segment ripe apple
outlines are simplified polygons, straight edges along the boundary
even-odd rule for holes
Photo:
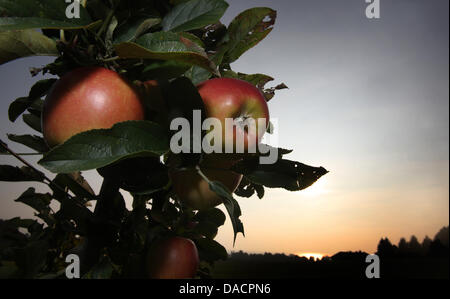
[[[250,146],[256,146],[261,140],[269,123],[269,112],[267,102],[264,96],[254,85],[242,80],[230,78],[214,78],[206,81],[198,85],[198,91],[203,100],[206,112],[206,116],[216,118],[221,121],[222,129],[222,141],[224,146],[228,142],[233,145],[233,149],[236,150],[237,140],[243,138],[243,150],[247,151]],[[226,132],[225,121],[226,118],[232,118],[237,125],[233,127],[233,130]],[[254,119],[256,126],[255,130],[248,130],[247,126],[249,119]],[[264,119],[263,125],[258,125],[258,119]]]
[[[269,123],[269,112],[267,102],[262,93],[253,85],[245,81],[229,78],[217,78],[203,82],[197,86],[206,110],[206,116],[218,119],[222,126],[222,142],[232,144],[235,151],[238,138],[243,140],[244,152],[252,146],[256,146],[261,140]],[[173,188],[179,199],[194,209],[198,210],[209,209],[222,203],[222,199],[214,192],[210,190],[208,182],[199,175],[195,169],[170,170],[169,175],[172,181]],[[200,170],[211,180],[218,181],[227,187],[233,193],[240,183],[243,176],[228,169],[239,159],[237,154],[214,154],[206,155]],[[256,128],[253,132],[242,126],[234,126],[233,131],[226,131],[225,118],[230,118],[244,125],[249,117],[255,120]],[[263,125],[258,125],[258,119],[263,119]]]
[[[169,176],[171,179],[174,191],[179,199],[188,206],[195,210],[204,210],[212,208],[222,203],[222,198],[209,188],[208,182],[198,173],[196,169],[189,168],[183,169],[172,169],[169,170]],[[230,192],[234,192],[239,185],[243,176],[228,169],[235,163],[230,154],[210,154],[204,156],[204,159],[200,166],[202,172],[210,181],[219,181],[228,188]]]
[[[91,66],[78,68],[66,74],[53,85],[45,101],[42,114],[42,126],[44,138],[50,147],[62,143],[77,133],[93,129],[110,128],[116,123],[131,120],[143,120],[145,111],[139,95],[135,88],[114,71],[102,67]]]
[[[171,237],[156,242],[150,249],[148,253],[146,262],[147,266],[147,273],[149,278],[160,279],[180,279],[195,278],[199,264],[199,258],[197,249],[194,242],[192,240],[180,237]]]

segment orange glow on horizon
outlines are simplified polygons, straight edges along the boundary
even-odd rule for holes
[[[297,253],[297,255],[301,257],[305,257],[309,259],[312,257],[315,259],[313,260],[319,260],[323,258],[324,254],[318,253]]]

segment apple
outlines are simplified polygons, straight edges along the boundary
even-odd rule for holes
[[[233,149],[236,150],[237,140],[243,138],[243,151],[247,151],[250,147],[255,146],[260,142],[269,124],[269,111],[266,99],[260,91],[254,85],[242,80],[230,78],[214,78],[206,81],[198,85],[198,90],[204,104],[206,112],[206,116],[218,119],[221,123],[222,127],[222,141],[224,146],[228,142],[233,145]],[[226,131],[225,120],[227,118],[233,119],[237,125],[233,127],[233,130]],[[248,130],[248,119],[254,119],[256,126],[255,130]],[[263,119],[262,125],[258,125],[258,119]]]
[[[179,237],[170,237],[156,242],[150,249],[147,255],[146,263],[147,273],[149,278],[158,279],[180,279],[195,278],[199,264],[199,258],[197,249],[194,242],[190,239]]]
[[[143,120],[145,110],[137,90],[117,73],[106,68],[94,66],[76,68],[61,77],[52,87],[45,100],[42,115],[42,127],[44,139],[50,147],[60,144],[76,134],[93,129],[110,128],[116,123],[131,120]]]
[[[252,146],[256,146],[261,140],[269,123],[269,112],[267,102],[262,93],[254,86],[246,81],[230,78],[217,78],[205,81],[197,86],[205,108],[207,118],[212,117],[218,119],[222,126],[222,142],[229,142],[236,150],[237,138],[242,138],[245,152]],[[202,210],[214,207],[222,203],[222,199],[210,189],[207,181],[201,177],[195,169],[172,169],[169,173],[175,193],[180,200],[195,210]],[[242,175],[229,170],[233,163],[239,161],[239,155],[233,154],[224,154],[212,153],[204,156],[204,160],[200,167],[205,176],[214,181],[219,181],[228,188],[230,192],[234,192],[242,180]],[[242,126],[236,126],[230,131],[226,131],[225,122],[226,117],[232,119],[242,124],[249,118],[254,118],[257,130],[247,130]],[[258,125],[258,119],[263,119],[262,125]]]
[[[170,168],[169,172],[169,176],[172,182],[173,189],[178,198],[185,204],[195,210],[204,210],[209,209],[221,204],[223,202],[222,198],[209,188],[208,182],[198,173],[196,169],[188,168],[184,168],[178,169],[174,168]],[[231,157],[229,154],[210,154],[205,155],[200,167],[203,174],[211,181],[219,181],[228,188],[230,192],[234,192],[239,185],[243,176],[230,170],[229,169],[235,161]]]

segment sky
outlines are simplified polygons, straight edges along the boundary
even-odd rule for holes
[[[216,239],[230,251],[265,252],[293,254],[311,252],[331,255],[339,251],[356,250],[375,252],[379,238],[387,237],[396,244],[401,237],[417,236],[421,240],[427,235],[431,237],[443,226],[449,223],[449,4],[446,0],[380,0],[380,19],[367,19],[365,13],[367,3],[363,0],[303,0],[299,1],[227,0],[230,6],[222,20],[226,25],[244,9],[264,5],[277,10],[278,16],[274,29],[268,37],[232,64],[233,70],[246,73],[265,73],[275,78],[271,86],[283,82],[290,88],[280,91],[269,103],[270,116],[278,122],[279,146],[295,150],[286,158],[314,166],[322,166],[331,171],[308,189],[296,193],[280,189],[266,189],[265,198],[237,198],[241,207],[246,237],[239,235],[233,248],[233,230],[229,220],[220,229]],[[9,122],[7,114],[8,105],[15,98],[26,95],[33,83],[43,77],[31,78],[28,68],[42,66],[54,59],[46,57],[31,57],[0,65],[0,140],[7,140],[6,133],[34,133],[19,120],[14,124]],[[45,187],[31,184],[0,182],[0,219],[17,216],[28,217],[34,215],[31,209],[13,201],[30,185],[46,192]],[[101,183],[94,170],[84,173],[97,192]],[[0,156],[0,164],[21,165],[9,157]],[[27,152],[26,147],[9,143],[16,151]],[[131,207],[130,197],[126,195],[127,207]],[[27,157],[34,164],[38,158]]]

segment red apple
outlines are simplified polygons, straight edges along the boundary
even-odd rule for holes
[[[198,90],[203,100],[207,117],[217,118],[222,123],[222,140],[223,144],[229,141],[235,151],[238,137],[242,138],[244,142],[244,146],[243,150],[246,151],[251,146],[256,146],[261,140],[269,123],[269,112],[267,102],[264,96],[254,85],[242,80],[230,78],[216,78],[204,82],[198,85]],[[241,125],[236,126],[228,132],[225,131],[225,119],[229,117]],[[249,118],[254,120],[256,125],[256,130],[252,131],[243,126],[247,122]],[[258,119],[264,119],[263,125],[258,125]]]
[[[92,129],[109,128],[116,123],[131,120],[143,120],[145,109],[135,88],[114,71],[102,67],[93,66],[78,68],[66,74],[54,84],[46,98],[43,109],[42,120],[42,126],[44,138],[50,147],[64,142],[75,134]]]
[[[192,240],[180,237],[172,237],[156,242],[150,249],[148,253],[146,262],[147,264],[148,277],[156,279],[180,279],[195,278],[199,264],[199,258],[197,248]]]

